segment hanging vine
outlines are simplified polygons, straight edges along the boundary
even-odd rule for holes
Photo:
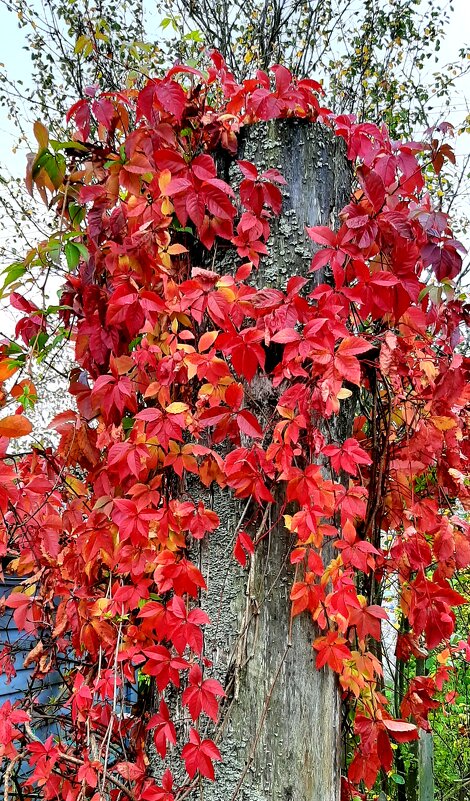
[[[292,616],[310,615],[319,632],[313,643],[317,668],[335,671],[353,719],[354,754],[344,781],[345,798],[361,785],[372,789],[380,770],[392,770],[392,743],[415,740],[431,709],[452,698],[452,679],[459,659],[470,659],[470,643],[454,640],[455,607],[466,602],[454,580],[470,562],[469,528],[455,506],[467,504],[468,360],[458,350],[467,307],[451,288],[463,261],[445,214],[434,211],[424,185],[423,168],[440,169],[449,145],[391,141],[386,129],[332,114],[321,105],[321,86],[312,80],[297,80],[280,65],[238,84],[218,53],[207,73],[180,65],[141,88],[101,93],[95,86],[69,110],[68,121],[76,129],[70,141],[55,142],[40,122],[34,127],[39,149],[29,168],[28,182],[58,214],[58,231],[6,274],[9,288],[23,275],[48,270],[51,259],[67,267],[59,306],[41,310],[32,298],[13,290],[10,303],[21,313],[14,343],[2,343],[0,367],[6,416],[1,419],[0,539],[5,562],[21,583],[2,601],[20,631],[34,643],[25,661],[36,681],[58,672],[61,692],[46,701],[31,689],[21,700],[0,707],[0,742],[6,798],[14,780],[24,795],[75,801],[83,797],[181,801],[198,779],[217,780],[219,709],[228,689],[211,676],[202,633],[211,623],[204,609],[205,578],[192,559],[192,542],[217,535],[220,519],[205,501],[194,502],[185,491],[188,478],[206,500],[213,483],[250,506],[250,525],[240,522],[232,558],[246,568],[271,515],[280,515],[273,495],[284,497],[284,526],[297,540],[290,557],[297,574],[291,590]],[[260,174],[252,162],[237,161],[240,179],[234,188],[218,176],[216,155],[222,151],[236,161],[239,130],[266,120],[286,118],[327,126],[344,141],[357,181],[337,230],[322,226],[307,228],[306,235],[316,245],[310,272],[322,271],[328,278],[312,289],[308,276],[292,276],[284,290],[256,286],[256,270],[269,249],[271,222],[281,213],[283,177],[275,168]],[[50,421],[59,439],[56,449],[36,445],[19,457],[7,453],[10,440],[32,432],[27,413],[35,399],[35,384],[23,377],[25,364],[62,338],[74,341],[76,366],[70,378],[71,409]],[[406,623],[398,637],[397,656],[402,661],[437,650],[435,673],[410,680],[397,719],[383,690],[380,622],[388,619],[382,600],[384,584],[397,580],[400,614]],[[259,375],[279,394],[273,418],[266,419],[251,401],[250,386]],[[326,435],[325,421],[333,422],[352,401],[357,408],[352,435],[342,442]],[[151,680],[157,702],[150,718],[129,703],[128,691]],[[0,667],[6,678],[14,675],[14,646],[3,644]],[[149,771],[149,737],[164,763],[159,776]],[[232,253],[233,268],[222,274],[217,249]],[[265,354],[274,343],[280,356],[268,365]],[[43,723],[54,727],[54,734],[41,738]],[[174,720],[175,696],[182,718]]]

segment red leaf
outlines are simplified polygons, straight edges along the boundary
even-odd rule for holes
[[[402,720],[383,719],[383,724],[397,742],[403,743],[419,739],[419,734],[416,726],[415,725]]]
[[[234,557],[239,562],[242,567],[245,567],[247,560],[245,552],[251,555],[254,553],[254,545],[248,534],[244,531],[240,531],[237,536],[236,542],[234,548]]]
[[[331,631],[326,636],[317,638],[312,646],[318,651],[316,659],[316,665],[318,669],[327,664],[336,672],[341,674],[344,661],[351,658],[351,653],[346,644],[345,638],[340,636],[337,632]]]
[[[319,244],[326,245],[334,247],[336,246],[336,236],[335,232],[328,228],[324,226],[315,226],[313,227],[307,227],[306,229],[309,236],[312,240]]]
[[[214,768],[212,763],[217,760],[221,760],[221,756],[217,747],[213,741],[206,739],[201,741],[199,734],[195,729],[191,729],[190,734],[190,742],[183,747],[181,756],[185,762],[186,771],[191,779],[199,772],[203,776],[211,780],[215,778]]]
[[[186,94],[180,85],[173,81],[157,82],[154,89],[154,95],[161,106],[164,110],[173,114],[180,123],[182,116],[186,103]]]
[[[283,329],[279,331],[271,337],[271,341],[284,344],[286,343],[297,342],[301,340],[301,337],[299,333],[293,329]]]
[[[176,730],[174,725],[170,718],[168,708],[164,700],[162,699],[159,706],[159,712],[151,717],[147,726],[147,730],[154,730],[153,736],[155,745],[160,756],[164,759],[166,755],[168,741],[175,746],[177,740],[176,735]]]
[[[263,432],[258,421],[252,413],[245,409],[242,409],[237,415],[237,423],[240,430],[246,435],[252,438],[263,438]]]
[[[215,723],[218,716],[218,705],[217,697],[224,697],[225,693],[220,683],[214,679],[203,680],[202,675],[202,671],[198,665],[193,665],[189,673],[189,685],[183,693],[182,700],[183,705],[188,707],[192,720],[196,722],[201,712],[205,712]]]
[[[255,165],[247,161],[238,160],[237,163],[238,166],[245,177],[253,181],[256,181],[258,177],[258,171]]]

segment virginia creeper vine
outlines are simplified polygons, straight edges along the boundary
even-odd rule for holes
[[[39,148],[27,179],[57,211],[59,232],[27,257],[25,265],[34,270],[60,248],[68,268],[59,309],[46,313],[16,290],[10,303],[22,313],[15,332],[22,347],[3,342],[0,365],[4,401],[18,407],[1,420],[0,539],[5,564],[22,582],[3,601],[20,631],[36,643],[25,660],[37,680],[58,671],[62,688],[52,704],[31,696],[0,708],[0,754],[6,763],[6,794],[14,772],[26,795],[75,801],[82,797],[168,801],[185,798],[195,776],[214,781],[220,754],[207,720],[215,733],[226,689],[212,677],[203,646],[205,578],[191,559],[191,542],[217,535],[219,516],[202,501],[194,502],[185,491],[187,478],[206,492],[213,482],[250,506],[250,524],[239,524],[233,556],[244,567],[252,555],[280,487],[291,512],[284,525],[298,540],[290,558],[298,570],[291,592],[292,615],[311,614],[319,632],[313,644],[317,667],[336,671],[344,698],[354,709],[355,752],[344,780],[345,798],[356,787],[372,788],[380,771],[392,769],[392,742],[406,742],[428,727],[428,712],[443,701],[458,658],[470,659],[470,643],[454,640],[454,607],[464,603],[454,579],[470,562],[469,530],[454,505],[467,503],[468,360],[458,350],[466,308],[451,286],[461,266],[460,245],[454,239],[445,213],[435,211],[425,190],[424,169],[440,170],[448,145],[391,142],[386,129],[332,114],[321,106],[321,87],[312,80],[297,80],[281,65],[238,85],[217,52],[207,73],[180,65],[140,88],[102,94],[95,86],[68,113],[76,132],[68,143],[53,142],[42,124],[34,126]],[[337,230],[319,225],[305,231],[316,246],[310,271],[326,270],[331,279],[312,289],[308,276],[291,277],[285,290],[255,286],[256,270],[268,251],[271,222],[281,212],[283,176],[273,168],[261,174],[248,161],[237,161],[241,180],[235,189],[217,175],[217,153],[236,161],[238,131],[261,121],[293,117],[329,128],[344,141],[357,181]],[[52,419],[60,442],[55,449],[36,446],[20,457],[7,454],[10,439],[31,432],[27,411],[36,388],[20,371],[30,356],[39,353],[58,326],[74,341],[76,365],[69,386],[76,407]],[[396,718],[383,690],[381,656],[382,587],[389,580],[397,580],[402,625],[396,652],[401,661],[438,649],[438,670],[412,680]],[[136,686],[150,676],[155,684],[156,712],[147,720],[129,710],[125,687]],[[250,401],[250,384],[261,374],[279,394],[275,419],[264,420]],[[328,439],[318,421],[332,420],[351,399],[358,405],[352,436],[341,442]],[[169,767],[155,777],[149,769],[149,736],[164,763],[169,750],[179,755],[188,778],[178,783]],[[14,673],[14,649],[5,643],[0,654],[0,668],[7,678]],[[232,273],[218,272],[217,247],[236,254]],[[281,354],[273,369],[266,369],[266,351],[275,342]],[[190,727],[183,728],[173,718],[169,690]],[[54,724],[54,733],[42,740],[40,723]],[[334,557],[326,559],[325,543],[332,543]]]

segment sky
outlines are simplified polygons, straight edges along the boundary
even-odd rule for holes
[[[3,2],[0,2],[0,64],[4,65],[8,74],[18,80],[29,83],[31,72],[31,65],[28,53],[24,51],[25,41],[23,31],[19,29],[15,15],[7,10]],[[454,9],[446,35],[441,46],[441,63],[445,64],[457,59],[459,48],[470,44],[470,0],[454,0],[452,4],[443,0],[448,8],[452,5]],[[29,149],[26,143],[17,147],[18,134],[12,123],[8,118],[7,109],[0,107],[0,164],[15,176],[24,176],[27,153]],[[470,113],[470,73],[457,80],[457,90],[453,96],[451,109],[444,109],[440,100],[436,98],[432,103],[434,116],[436,121],[448,120],[458,126],[466,115]],[[465,177],[461,184],[455,213],[462,211],[470,218],[470,179]],[[456,140],[455,147],[458,159],[457,169],[470,154],[470,135],[463,135]],[[152,34],[158,27],[158,19],[151,15],[153,4],[149,0],[145,0],[147,7],[147,17],[151,22]],[[470,230],[465,245],[470,246]],[[416,131],[416,137],[420,136],[423,131]],[[31,110],[25,110],[31,118]],[[2,229],[0,224],[0,239],[2,236]]]
[[[23,31],[19,29],[14,13],[8,11],[4,4],[0,1],[0,63],[5,65],[7,73],[20,80],[28,82],[31,73],[29,57],[23,48],[25,44]],[[443,0],[442,5],[455,8],[441,46],[441,60],[443,64],[456,60],[460,46],[470,45],[470,0],[455,0],[451,3],[447,0]],[[16,143],[17,135],[7,116],[5,109],[0,107],[0,163],[11,165],[12,171],[24,171],[24,154],[21,150],[14,155],[12,149]],[[470,74],[458,80],[458,91],[454,99],[451,114],[445,112],[447,117],[452,117],[451,121],[458,123],[470,110]],[[443,109],[437,99],[432,108],[438,118]],[[463,147],[459,148],[460,154],[467,154],[470,150],[470,137]],[[151,19],[150,9],[153,3],[143,1],[148,8],[147,17]],[[153,31],[158,26],[152,25]]]

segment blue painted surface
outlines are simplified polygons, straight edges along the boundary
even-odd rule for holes
[[[42,681],[32,680],[33,667],[24,668],[23,664],[27,655],[38,641],[24,632],[19,632],[13,618],[13,609],[7,608],[4,615],[0,617],[0,651],[6,643],[16,647],[17,651],[14,662],[15,662],[16,675],[8,684],[4,675],[0,675],[0,705],[9,700],[13,702],[22,698],[28,687],[37,696],[40,703],[45,704],[52,698],[59,693],[61,684],[60,677],[55,672]],[[125,689],[125,704],[129,709],[137,701],[137,687],[126,682]],[[15,577],[5,576],[5,581],[0,586],[0,597],[9,594],[19,582]],[[41,731],[41,736],[47,736],[48,731]]]
[[[44,680],[32,679],[33,666],[24,669],[23,663],[27,655],[36,644],[37,640],[23,631],[18,631],[13,615],[13,609],[6,608],[5,612],[0,618],[0,650],[7,644],[13,646],[15,650],[14,662],[16,674],[8,684],[5,674],[0,676],[0,705],[8,700],[13,703],[22,698],[28,689],[37,697],[40,703],[47,703],[60,689],[60,678],[57,673],[53,673]],[[4,581],[0,586],[0,596],[9,595],[12,590],[20,582],[14,577],[6,576]],[[41,731],[41,736],[47,735],[47,731]]]

